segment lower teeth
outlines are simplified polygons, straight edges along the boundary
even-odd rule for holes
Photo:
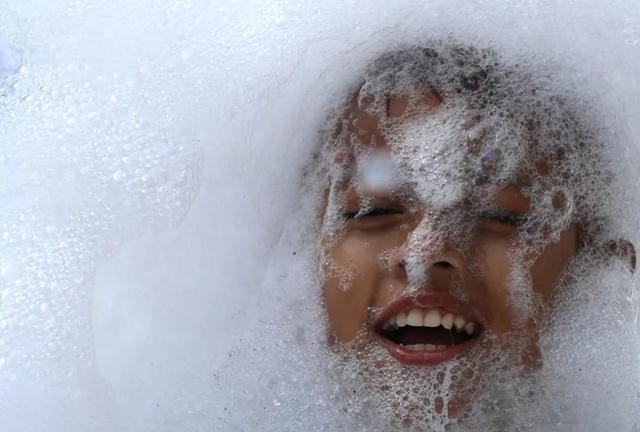
[[[418,351],[432,351],[443,350],[447,348],[447,346],[445,345],[422,344],[411,344],[407,345],[401,344],[401,346],[409,350]]]

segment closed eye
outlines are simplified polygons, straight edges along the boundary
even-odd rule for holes
[[[506,225],[519,226],[525,223],[527,219],[525,215],[518,214],[500,213],[483,213],[479,215],[480,220],[484,221],[495,222]]]
[[[356,212],[347,212],[343,213],[343,217],[347,219],[356,219],[371,218],[388,215],[395,214],[401,214],[404,212],[398,209],[384,207],[374,207],[364,211],[360,210]]]

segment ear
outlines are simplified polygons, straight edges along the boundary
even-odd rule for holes
[[[636,253],[635,248],[631,242],[623,239],[613,240],[606,243],[606,253],[607,257],[612,258],[617,258],[628,264],[629,268],[632,273],[635,272],[636,266]]]

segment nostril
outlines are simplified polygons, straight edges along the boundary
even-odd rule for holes
[[[450,262],[446,261],[439,261],[434,263],[434,266],[442,268],[452,268],[454,267]]]

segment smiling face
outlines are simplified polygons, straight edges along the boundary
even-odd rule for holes
[[[322,287],[330,344],[339,361],[340,381],[347,391],[350,406],[357,406],[362,393],[375,398],[375,412],[391,422],[389,430],[412,423],[418,430],[433,429],[433,425],[482,418],[500,402],[527,407],[536,393],[536,382],[546,358],[542,342],[549,329],[545,326],[558,293],[576,292],[577,273],[597,265],[582,265],[598,255],[608,230],[607,185],[600,143],[574,107],[564,102],[544,79],[530,77],[527,70],[503,66],[494,52],[436,42],[432,47],[401,50],[381,57],[368,68],[362,86],[348,99],[327,136],[317,171],[328,180],[320,229]],[[364,423],[371,413],[363,411]]]
[[[344,223],[340,234],[327,241],[324,291],[332,342],[349,343],[360,334],[367,334],[387,349],[395,360],[408,364],[433,365],[461,355],[486,332],[502,336],[518,331],[528,339],[522,354],[524,363],[536,362],[535,308],[529,308],[530,316],[522,317],[513,301],[530,301],[517,295],[511,287],[517,274],[530,276],[530,288],[534,301],[545,302],[550,298],[556,281],[578,247],[578,230],[575,224],[568,224],[554,241],[544,245],[534,259],[517,259],[523,249],[521,228],[535,217],[531,202],[521,191],[537,180],[535,176],[522,172],[516,177],[520,182],[481,185],[470,189],[442,208],[421,204],[415,190],[420,187],[413,181],[402,185],[376,184],[375,176],[381,177],[409,147],[385,137],[380,128],[382,122],[392,123],[395,135],[415,124],[427,124],[447,104],[431,90],[410,117],[405,114],[410,108],[405,97],[391,96],[388,105],[388,116],[383,120],[371,116],[354,100],[346,117],[357,120],[360,143],[359,154],[351,154],[350,169],[353,178],[343,181],[341,211]],[[537,165],[537,176],[547,175],[551,165],[542,159]]]
[[[331,346],[344,357],[351,376],[360,376],[368,389],[394,396],[386,408],[388,416],[417,424],[440,415],[443,422],[466,414],[487,388],[508,376],[514,381],[523,370],[537,369],[543,361],[539,346],[540,322],[565,268],[575,255],[586,234],[579,227],[580,179],[573,164],[580,135],[570,117],[557,116],[551,123],[536,117],[536,108],[523,110],[504,94],[485,99],[492,86],[479,84],[484,74],[462,75],[462,90],[448,84],[453,80],[425,80],[397,85],[390,84],[384,70],[364,84],[347,105],[331,138],[327,172],[331,179],[322,223],[323,289]]]

